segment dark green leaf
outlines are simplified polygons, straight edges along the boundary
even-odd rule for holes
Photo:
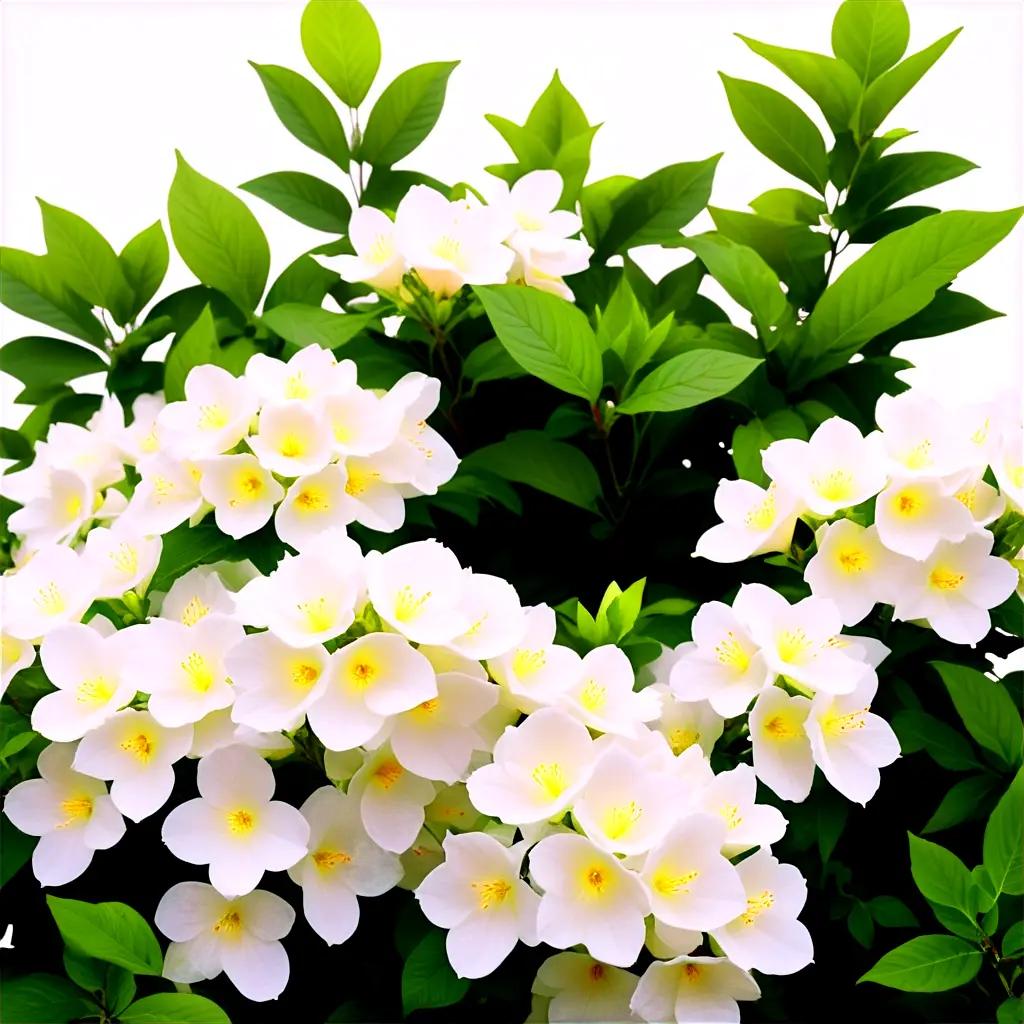
[[[762,361],[733,353],[717,350],[705,349],[681,353],[657,367],[639,382],[633,391],[617,407],[617,412],[627,414],[674,411],[699,405],[728,393],[749,376]]]
[[[180,401],[185,397],[184,384],[189,372],[194,366],[217,362],[218,342],[214,320],[209,305],[203,309],[195,322],[176,341],[169,350],[164,369],[164,391],[167,402]]]
[[[17,462],[33,458],[33,449],[31,444],[19,431],[6,427],[0,427],[0,458],[7,459]]]
[[[339,278],[336,273],[325,268],[309,255],[305,254],[299,257],[288,266],[271,286],[264,302],[264,311],[286,303],[296,303],[308,306],[319,306],[330,288]]]
[[[988,307],[974,297],[945,288],[938,291],[932,301],[919,312],[877,338],[871,345],[880,344],[890,348],[899,341],[938,336],[967,328],[981,322],[1006,315]]]
[[[335,313],[317,306],[308,306],[296,303],[283,303],[265,312],[262,318],[263,322],[284,339],[297,347],[317,345],[327,349],[335,349],[345,344],[376,320],[376,314]]]
[[[377,167],[389,167],[410,153],[424,140],[436,123],[443,106],[448,79],[459,61],[422,64],[403,72],[387,86],[372,108],[358,152],[359,158]]]
[[[407,1015],[417,1010],[449,1006],[458,1003],[469,989],[469,981],[457,977],[449,964],[445,948],[444,932],[432,930],[413,950],[405,962],[402,973],[402,996],[403,1012]]]
[[[370,180],[361,198],[362,205],[371,205],[383,210],[395,211],[400,201],[413,185],[423,184],[443,193],[448,193],[448,187],[439,180],[417,172],[378,167],[373,170]]]
[[[6,885],[30,859],[38,839],[28,836],[16,829],[6,817],[0,816],[0,886]]]
[[[892,726],[898,736],[903,753],[907,754],[922,750],[926,751],[938,764],[952,771],[965,771],[981,767],[968,742],[961,734],[940,720],[924,711],[910,709],[897,712],[893,717]]]
[[[909,41],[910,24],[905,5],[899,0],[844,0],[836,14],[832,29],[832,45],[834,53],[853,68],[864,85],[869,84],[883,72],[894,65],[903,55]]]
[[[347,231],[351,208],[347,199],[337,188],[314,176],[300,172],[276,172],[252,180],[241,185],[242,189],[255,195],[299,222],[315,229],[340,234]]]
[[[994,753],[1008,766],[1015,767],[1021,763],[1024,740],[1024,726],[1018,709],[1002,684],[967,666],[932,661],[932,667],[938,671],[967,730],[979,745]]]
[[[970,893],[972,884],[970,872],[956,855],[941,846],[908,833],[911,869],[915,883],[922,894],[929,900],[942,905],[963,911],[968,917],[972,917]]]
[[[967,983],[978,973],[982,962],[982,952],[963,940],[950,935],[924,935],[915,938],[883,956],[858,982],[871,981],[884,986],[910,992],[936,992],[945,991]]]
[[[343,103],[355,109],[363,102],[379,68],[381,53],[380,37],[372,18],[364,6],[356,0],[339,3],[334,0],[313,0],[305,7],[301,22],[301,39],[304,52],[311,65]]]
[[[152,298],[165,277],[169,262],[169,248],[161,223],[157,221],[139,233],[126,244],[119,257],[121,269],[132,291],[133,300],[130,306],[130,317],[134,319]]]
[[[1022,1024],[1024,1021],[1024,997],[1013,997],[1011,996],[1003,1001],[997,1009],[996,1018],[996,1024]]]
[[[879,896],[872,898],[867,904],[875,921],[879,926],[892,928],[901,927],[918,927],[918,920],[911,910],[898,898],[890,896]]]
[[[96,350],[70,341],[54,338],[34,336],[13,340],[0,347],[0,371],[10,374],[32,389],[42,391],[53,390],[61,384],[90,374],[108,371],[109,365]]]
[[[938,208],[908,205],[887,210],[872,217],[851,230],[850,242],[857,244],[873,244],[885,236],[939,212]]]
[[[197,565],[207,564],[233,557],[237,559],[243,557],[238,551],[237,542],[219,531],[212,523],[204,522],[192,528],[185,522],[164,536],[161,556],[150,585],[151,591],[166,592],[175,580]]]
[[[997,804],[985,828],[983,851],[983,862],[996,892],[1017,895],[1024,893],[1024,768],[1017,774]]]
[[[145,997],[133,1003],[119,1014],[118,1019],[124,1024],[187,1024],[230,1024],[228,1016],[216,1003],[205,997],[190,993],[160,993]]]
[[[12,978],[6,970],[0,980],[0,1005],[3,1011],[3,1019],[10,1024],[66,1024],[88,1014],[97,1012],[97,1005],[85,998],[81,991],[63,977],[41,973]]]
[[[194,170],[178,152],[177,169],[168,200],[169,221],[175,245],[184,262],[202,283],[223,292],[245,312],[255,310],[261,298],[269,270],[270,254],[266,238],[255,217],[243,202],[227,190]]]
[[[262,65],[250,62],[262,82],[275,113],[289,132],[302,143],[330,160],[343,170],[347,170],[350,162],[349,146],[343,127],[336,111],[330,102],[316,86],[302,75],[290,69],[275,65]]]
[[[137,974],[160,976],[164,959],[158,943],[150,927],[137,911],[122,903],[112,902],[95,904],[51,896],[46,897],[48,905],[66,944],[83,954],[120,966]]]
[[[494,337],[475,348],[464,361],[463,368],[464,375],[476,384],[498,379],[516,378],[525,375],[525,371],[512,357],[498,339]]]
[[[944,796],[935,811],[921,830],[923,834],[930,834],[953,827],[969,819],[977,817],[983,812],[985,800],[998,783],[993,775],[975,775],[960,781],[950,788]]]
[[[1003,937],[1000,948],[1001,954],[1005,957],[1018,955],[1024,952],[1024,921],[1018,921],[1008,927]]]
[[[847,926],[850,933],[859,944],[866,949],[870,949],[875,936],[874,923],[870,913],[863,902],[857,901],[853,906],[847,918]]]

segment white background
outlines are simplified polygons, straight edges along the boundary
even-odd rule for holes
[[[203,173],[230,187],[273,170],[304,170],[341,184],[338,168],[300,144],[279,124],[247,59],[292,67],[315,79],[298,43],[301,2],[212,2],[4,0],[0,7],[2,46],[2,197],[0,237],[6,245],[43,251],[36,195],[88,218],[119,248],[142,227],[163,216],[177,148]],[[807,97],[732,35],[736,31],[775,44],[827,52],[835,3],[596,0],[368,0],[383,40],[383,62],[370,101],[396,73],[418,62],[460,58],[438,127],[405,164],[448,181],[467,180],[486,190],[485,165],[510,159],[504,144],[482,115],[492,111],[521,122],[557,66],[598,131],[589,181],[617,172],[641,176],[667,164],[723,152],[711,202],[738,210],[766,188],[799,184],[749,146],[732,121],[716,71],[767,83],[795,98],[826,129]],[[1024,4],[972,2],[909,2],[912,53],[961,24],[966,30],[884,125],[919,130],[901,147],[950,151],[979,163],[980,169],[908,201],[931,201],[942,208],[1002,209],[1024,203],[1024,78]],[[914,343],[902,353],[918,362],[917,381],[952,400],[979,397],[1020,379],[1024,267],[1024,227],[956,283],[1008,316],[957,335]],[[298,224],[253,197],[246,197],[270,238],[274,275],[300,253],[328,237]],[[0,334],[4,341],[39,328],[3,309]],[[163,293],[191,282],[175,254]]]

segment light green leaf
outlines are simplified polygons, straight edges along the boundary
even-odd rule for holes
[[[760,152],[785,170],[809,184],[823,195],[829,178],[828,157],[822,136],[810,118],[793,102],[777,91],[757,83],[734,78],[720,73],[734,118],[743,134]]]
[[[858,982],[871,981],[887,987],[912,992],[939,992],[955,988],[971,980],[979,971],[982,961],[982,952],[962,939],[947,935],[923,935],[915,938],[883,956]]]
[[[950,211],[934,215],[884,237],[844,271],[834,283],[827,288],[801,332],[801,343],[789,368],[791,386],[798,387],[843,365],[868,341],[921,310],[931,301],[937,290],[986,253],[1011,231],[1024,210],[1020,208],[1001,212]]]
[[[28,387],[38,391],[55,390],[62,384],[90,374],[108,371],[109,365],[96,349],[87,347],[68,340],[38,336],[31,336],[13,340],[0,347],[0,370],[15,377]]]
[[[377,167],[389,167],[414,150],[426,137],[437,122],[443,106],[448,79],[459,61],[421,64],[400,74],[385,89],[372,108],[358,152],[359,158]]]
[[[474,288],[500,342],[523,369],[559,389],[594,402],[597,398],[603,382],[600,357],[594,333],[583,312],[561,298],[538,290],[514,285],[499,285]]]
[[[819,224],[821,216],[827,212],[827,206],[823,200],[796,189],[786,188],[768,190],[749,203],[750,207],[763,217],[775,220],[815,226]]]
[[[133,295],[114,250],[97,229],[78,215],[39,200],[48,258],[54,270],[72,290],[93,305],[109,310],[119,324],[126,323],[130,318]]]
[[[246,205],[226,189],[194,170],[177,151],[177,170],[169,193],[168,210],[171,232],[175,245],[187,266],[203,284],[221,291],[246,313],[255,310],[260,301],[269,271],[270,255],[266,238],[256,219]]]
[[[1002,939],[1000,949],[1001,955],[1005,957],[1018,955],[1024,952],[1024,921],[1018,921],[1008,927]]]
[[[705,207],[710,196],[715,171],[721,153],[702,161],[676,164],[663,168],[625,188],[612,202],[613,210],[607,229],[597,245],[593,262],[604,262],[608,256],[642,245],[661,243],[679,238],[679,232]]]
[[[592,464],[579,449],[553,439],[541,431],[520,431],[509,435],[505,440],[474,451],[462,461],[466,469],[485,470],[507,480],[528,485],[585,509],[594,510],[601,491],[600,481]]]
[[[118,1015],[118,1020],[123,1024],[190,1024],[231,1024],[227,1014],[214,1002],[200,995],[189,993],[160,993],[145,997],[133,1003]]]
[[[1000,1003],[996,1012],[996,1024],[1022,1024],[1024,1020],[1024,997],[1011,997]]]
[[[923,76],[941,56],[960,32],[958,28],[924,49],[881,74],[868,88],[862,101],[859,118],[859,129],[862,136],[871,134],[898,103]]]
[[[93,904],[49,895],[47,902],[65,943],[81,953],[124,968],[137,974],[160,976],[163,964],[163,957],[158,942],[150,927],[137,911],[122,903],[112,902]]]
[[[844,0],[836,14],[832,29],[832,45],[834,53],[853,68],[864,85],[871,83],[877,76],[895,64],[903,55],[909,41],[910,24],[906,9],[901,0]]]
[[[335,313],[319,307],[303,305],[298,303],[283,303],[265,312],[262,317],[263,322],[284,339],[297,347],[317,345],[327,349],[336,349],[351,340],[377,319],[375,314],[349,314]]]
[[[214,320],[210,306],[206,306],[195,321],[176,341],[169,350],[164,369],[164,391],[166,400],[170,402],[183,400],[185,396],[184,384],[190,370],[195,366],[217,362],[218,342]]]
[[[985,828],[983,848],[983,863],[997,892],[1018,895],[1024,893],[1024,769],[1018,771],[1010,785],[997,804]]]
[[[340,3],[335,0],[310,0],[303,13],[301,23],[301,39],[304,52],[311,65],[343,103],[352,108],[358,107],[364,100],[380,65],[381,45],[378,31],[370,14],[358,0]]]
[[[811,97],[822,111],[831,129],[837,133],[847,130],[860,97],[861,87],[856,72],[845,62],[832,57],[807,51],[789,49],[760,42],[737,33],[738,37],[754,52],[774,65]]]
[[[134,318],[152,298],[165,277],[169,262],[169,250],[167,240],[161,223],[157,221],[139,233],[126,244],[119,257],[121,269],[132,291],[133,300],[130,305],[130,318]]]
[[[762,361],[726,351],[707,349],[700,349],[681,353],[658,366],[638,383],[635,389],[615,408],[621,414],[674,411],[699,405],[728,393],[750,375]]]
[[[937,844],[908,833],[911,867],[911,873],[920,892],[929,900],[961,911],[973,921],[970,893],[972,885],[970,872],[956,855]]]
[[[979,745],[994,753],[1008,766],[1015,767],[1021,763],[1024,744],[1024,727],[1019,710],[1003,685],[971,667],[942,662],[931,662],[932,666],[940,675],[967,730]]]
[[[435,929],[428,933],[415,947],[407,958],[403,967],[401,984],[403,1012],[407,1016],[416,1010],[449,1006],[459,1002],[469,989],[469,980],[458,978],[450,966],[445,949],[444,933]]]
[[[524,125],[525,129],[540,140],[552,154],[557,154],[567,141],[587,131],[590,127],[588,120],[579,103],[562,82],[557,69],[550,82],[533,106]]]
[[[341,191],[319,178],[302,172],[277,172],[262,176],[242,184],[240,188],[257,196],[294,219],[312,228],[341,235],[347,231],[351,209],[349,202]]]

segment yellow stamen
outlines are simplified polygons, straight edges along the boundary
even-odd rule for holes
[[[662,895],[669,896],[685,895],[689,893],[691,885],[699,876],[700,872],[694,870],[677,874],[666,869],[656,873],[653,878],[652,885],[655,890]]]
[[[214,683],[214,673],[207,659],[199,651],[192,651],[179,665],[188,678],[193,689],[200,693],[207,693]]]
[[[740,919],[743,924],[749,926],[753,924],[760,915],[771,908],[775,901],[774,893],[766,889],[754,897],[748,898],[746,912],[741,915]]]
[[[58,829],[67,828],[77,823],[90,818],[93,810],[93,800],[87,796],[77,796],[69,798],[61,802],[61,809],[67,816],[66,820],[57,825]]]
[[[66,610],[66,603],[63,595],[56,583],[52,581],[40,587],[32,601],[42,614],[54,616],[60,614]]]
[[[103,676],[97,676],[84,681],[76,688],[76,699],[78,703],[99,706],[104,704],[112,698],[116,689],[116,684],[112,681]]]
[[[379,785],[386,790],[391,788],[404,774],[404,769],[395,759],[390,759],[381,763],[373,772],[373,776]]]
[[[667,738],[673,753],[678,756],[680,753],[699,741],[701,734],[694,730],[678,727],[671,730]]]
[[[642,809],[633,800],[626,804],[613,807],[606,812],[603,822],[603,829],[607,837],[613,840],[623,838],[633,827],[642,816]]]
[[[108,557],[119,572],[126,576],[134,576],[138,570],[138,557],[136,549],[123,541],[116,549],[108,553]]]
[[[932,588],[942,591],[955,591],[965,582],[966,576],[946,566],[936,566],[929,575],[929,583]]]
[[[225,409],[220,404],[212,404],[200,406],[200,415],[198,421],[198,425],[200,429],[209,431],[218,430],[226,426],[229,418]]]
[[[750,655],[737,638],[734,632],[729,631],[726,635],[714,648],[717,660],[722,664],[735,670],[738,675],[746,672],[749,667],[751,659]]]
[[[411,586],[405,585],[398,593],[396,597],[394,615],[400,622],[408,622],[417,618],[432,595],[430,590],[418,596],[413,593]]]
[[[305,618],[307,630],[311,633],[319,633],[324,632],[331,628],[334,622],[334,614],[325,597],[321,596],[296,605],[297,610],[301,612]]]
[[[851,500],[854,495],[854,479],[853,474],[846,470],[836,470],[824,476],[813,478],[811,482],[818,494],[827,501],[837,503]]]
[[[839,549],[836,557],[840,567],[848,574],[855,574],[863,572],[870,567],[870,560],[867,552],[864,548],[853,546]]]
[[[351,862],[352,858],[346,852],[341,850],[322,849],[312,853],[312,858],[317,868],[325,873],[331,872],[340,866]]]
[[[227,824],[230,832],[237,835],[244,835],[250,833],[255,827],[255,817],[253,813],[246,809],[237,809],[227,813],[226,818]]]
[[[235,910],[230,910],[221,917],[213,926],[213,932],[223,937],[235,937],[241,930],[241,921],[240,914]]]
[[[191,626],[202,619],[210,612],[210,608],[201,599],[198,595],[194,595],[187,603],[182,611],[181,618],[182,623],[187,626]]]
[[[305,513],[311,513],[329,511],[331,504],[326,489],[317,485],[307,484],[298,494],[295,499],[295,505],[298,510]]]
[[[539,763],[533,770],[530,776],[550,799],[555,800],[565,791],[569,783],[563,768],[558,762]]]
[[[512,672],[522,680],[539,672],[546,665],[546,654],[544,650],[532,650],[521,648],[516,650],[512,662]]]
[[[594,714],[604,707],[607,701],[607,693],[606,688],[593,679],[589,679],[585,685],[580,696],[580,702],[583,707]]]
[[[154,744],[152,738],[144,733],[140,733],[125,740],[120,745],[121,749],[136,756],[141,762],[148,762],[154,750]]]
[[[487,881],[471,883],[471,887],[478,892],[480,910],[487,910],[502,904],[513,890],[509,882],[503,879],[495,879]]]
[[[727,827],[730,831],[736,828],[743,822],[743,817],[737,805],[722,805],[719,809],[719,814],[726,821]]]

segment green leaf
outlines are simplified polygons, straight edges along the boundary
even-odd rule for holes
[[[953,771],[965,771],[982,767],[967,740],[957,731],[945,723],[924,711],[908,709],[899,711],[893,716],[891,724],[899,739],[902,752],[906,755],[923,749],[941,766]]]
[[[754,52],[774,65],[811,97],[822,111],[831,129],[837,133],[847,129],[860,97],[861,87],[857,75],[849,65],[833,57],[806,51],[785,48],[757,41],[737,33],[738,37]]]
[[[1007,766],[1016,767],[1021,763],[1024,744],[1024,727],[1019,710],[1002,684],[967,666],[932,661],[932,666],[940,675],[967,730],[979,745],[996,754]]]
[[[257,196],[299,222],[315,229],[340,234],[347,232],[351,208],[345,195],[332,185],[312,175],[300,172],[276,172],[259,177],[243,184],[238,187]]]
[[[789,307],[777,275],[759,254],[748,246],[739,244],[719,233],[709,232],[685,241],[684,245],[698,256],[711,274],[736,302],[751,312],[755,324],[768,349],[773,348],[772,329],[782,322]]]
[[[375,314],[335,313],[317,306],[311,306],[294,303],[283,303],[265,312],[262,317],[262,321],[285,340],[298,347],[317,345],[326,349],[335,349],[347,343],[377,319]]]
[[[996,1013],[996,1024],[1022,1024],[1024,1020],[1024,997],[1011,997],[1000,1003]]]
[[[912,992],[936,992],[945,991],[967,983],[978,973],[982,962],[982,952],[963,940],[950,935],[923,935],[915,938],[884,955],[858,982],[871,981],[887,987]]]
[[[762,361],[722,350],[700,349],[681,353],[655,368],[652,372],[642,379],[630,395],[615,408],[618,413],[629,414],[674,411],[699,405],[728,393],[749,376]]]
[[[493,338],[474,348],[463,363],[463,374],[476,384],[492,380],[513,378],[525,375],[525,371],[513,358],[497,338]]]
[[[301,23],[301,39],[304,52],[311,65],[342,102],[353,109],[363,102],[379,68],[381,57],[381,43],[374,21],[364,6],[356,0],[340,3],[330,0],[310,0],[303,13]]]
[[[165,277],[169,262],[169,248],[161,223],[157,221],[140,232],[127,243],[119,257],[121,269],[132,291],[132,301],[129,308],[130,319],[134,318],[153,297]]]
[[[105,373],[110,367],[97,350],[62,339],[38,336],[31,336],[13,340],[0,347],[0,370],[13,376],[29,388],[40,391],[55,390],[60,384],[94,373]]]
[[[0,427],[0,458],[7,459],[17,462],[25,460],[31,460],[33,456],[33,449],[31,444],[19,431],[6,427]]]
[[[903,56],[909,41],[910,24],[905,5],[897,0],[844,0],[836,14],[832,29],[832,45],[835,55],[853,68],[865,86],[893,65]]]
[[[1005,957],[1018,955],[1024,952],[1024,921],[1018,921],[1008,927],[1003,937],[1000,948],[1001,955]]]
[[[9,247],[0,247],[0,302],[13,311],[95,345],[102,345],[106,336],[104,328],[93,315],[87,302],[66,287],[49,258]]]
[[[812,121],[796,104],[780,93],[758,83],[738,79],[719,73],[724,85],[731,110],[741,132],[760,152],[785,170],[809,184],[823,195],[829,178],[828,158],[822,136]]]
[[[993,775],[973,775],[960,781],[950,788],[944,796],[935,811],[921,830],[924,835],[948,829],[978,815],[984,804],[985,799],[998,783]]]
[[[997,804],[985,828],[983,847],[983,863],[997,893],[1007,893],[1018,895],[1024,893],[1024,818],[1024,769],[1018,771],[1012,782]]]
[[[675,164],[661,169],[629,186],[613,202],[613,211],[606,231],[596,246],[593,262],[602,263],[610,256],[640,245],[657,244],[678,239],[680,231],[705,207],[710,196],[715,171],[721,153],[702,161]]]
[[[6,817],[0,817],[0,887],[6,885],[30,859],[38,839],[28,836],[16,829]]]
[[[559,74],[556,70],[550,82],[533,106],[523,128],[539,139],[552,154],[557,154],[567,141],[587,131],[591,127],[585,114],[580,105],[562,82]]]
[[[861,105],[859,120],[859,132],[865,136],[871,134],[898,103],[923,76],[941,56],[960,32],[958,28],[924,49],[881,74],[867,89]]]
[[[855,940],[865,949],[870,949],[875,937],[874,923],[870,914],[864,903],[856,900],[847,917],[847,928]]]
[[[945,288],[939,290],[929,304],[918,313],[881,335],[872,343],[872,347],[879,344],[890,348],[899,341],[938,336],[967,328],[975,324],[1006,315],[989,307],[974,297]]]
[[[55,975],[36,973],[19,977],[10,977],[6,970],[0,980],[0,1005],[3,1009],[3,1019],[14,1024],[63,1024],[97,1012],[96,1004],[85,998],[81,991],[65,978]]]
[[[762,216],[770,219],[814,226],[818,225],[822,216],[827,212],[827,204],[821,199],[793,188],[780,188],[767,191],[750,202],[749,206]]]
[[[850,242],[857,244],[873,244],[885,236],[939,212],[938,208],[934,207],[908,205],[893,208],[878,214],[851,229]]]
[[[908,833],[911,868],[911,873],[920,892],[929,900],[961,911],[973,920],[970,892],[972,885],[970,872],[956,855],[941,846]]]
[[[458,978],[450,966],[445,949],[444,933],[435,929],[428,933],[415,947],[407,958],[403,967],[401,983],[403,1012],[408,1015],[416,1010],[449,1006],[458,1003],[468,991],[470,983],[468,979]]]
[[[123,903],[113,902],[93,904],[49,895],[47,902],[65,943],[81,953],[124,968],[137,974],[160,976],[163,964],[163,957],[158,942],[150,927],[138,912]]]
[[[939,289],[1004,238],[1019,220],[1024,208],[998,212],[950,211],[934,215],[883,238],[844,271],[824,293],[801,331],[801,342],[789,371],[792,386],[797,387],[844,365],[866,342],[925,308]]]
[[[150,585],[150,590],[156,592],[166,592],[175,580],[198,565],[209,564],[228,558],[238,559],[244,557],[238,550],[237,542],[219,531],[213,523],[203,522],[191,528],[186,521],[164,536],[161,556]]]
[[[214,320],[210,307],[206,306],[192,325],[176,341],[169,350],[164,369],[164,391],[166,400],[170,402],[183,400],[185,396],[184,385],[189,372],[195,366],[217,362],[218,342]]]
[[[474,288],[482,304],[498,339],[515,361],[528,372],[561,390],[595,402],[603,384],[601,361],[595,336],[584,313],[561,298],[539,290],[511,284]]]
[[[901,927],[918,927],[919,922],[914,914],[900,899],[890,896],[877,896],[868,901],[868,906],[875,921],[879,926],[892,928]]]
[[[264,311],[285,303],[296,303],[308,306],[319,306],[330,288],[338,279],[338,275],[324,267],[309,255],[304,254],[288,265],[269,289],[264,304]]]
[[[216,1003],[205,997],[189,993],[161,993],[145,997],[133,1003],[117,1016],[123,1024],[171,1024],[176,1021],[185,1024],[230,1024],[228,1016]]]
[[[78,215],[39,200],[48,258],[54,270],[71,289],[91,304],[111,311],[119,325],[128,322],[133,298],[132,291],[123,273],[116,253],[100,232]]]
[[[443,107],[448,78],[459,61],[421,64],[400,74],[385,89],[372,108],[358,152],[359,158],[377,167],[389,167],[410,153],[424,140],[436,123]]]
[[[244,312],[254,311],[259,303],[269,273],[270,255],[266,238],[255,217],[243,202],[227,190],[194,170],[177,151],[177,170],[168,197],[168,210],[171,232],[177,250],[188,267],[203,284],[222,291]]]
[[[336,111],[328,99],[314,84],[296,71],[276,65],[262,65],[250,62],[263,84],[274,111],[287,130],[302,143],[333,162],[344,171],[348,170],[351,156],[344,129]]]
[[[509,435],[505,440],[474,451],[463,460],[463,465],[469,470],[485,470],[507,480],[528,485],[585,509],[594,510],[601,491],[600,481],[593,466],[584,454],[576,448],[553,439],[541,431],[520,431]]]

